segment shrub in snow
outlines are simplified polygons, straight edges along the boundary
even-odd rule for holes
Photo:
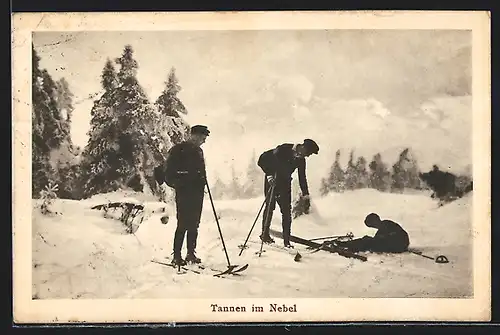
[[[473,180],[468,176],[461,175],[457,176],[449,172],[441,171],[437,165],[434,165],[432,170],[428,172],[419,174],[419,176],[432,190],[434,192],[431,197],[439,200],[439,206],[440,206],[458,199],[462,197],[473,190]]]
[[[123,223],[124,223],[127,233],[134,234],[137,229],[142,222],[144,218],[144,205],[131,202],[107,202],[109,203],[97,205],[92,207],[92,209],[103,210],[103,216],[106,218],[110,218],[117,219]],[[120,212],[116,213],[117,209]]]
[[[293,218],[296,218],[302,215],[311,213],[310,212],[310,199],[300,196],[295,202],[292,211]]]
[[[54,213],[50,210],[50,208],[54,201],[57,197],[58,185],[53,183],[54,182],[50,181],[49,182],[45,187],[40,193],[41,202],[42,202],[40,207],[41,211],[41,213],[45,215]]]

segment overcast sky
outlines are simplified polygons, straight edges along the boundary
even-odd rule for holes
[[[107,58],[118,58],[126,44],[132,45],[135,59],[139,62],[138,79],[153,102],[160,93],[171,67],[175,67],[182,90],[179,95],[190,113],[186,118],[191,124],[204,123],[212,130],[212,135],[204,146],[209,172],[212,176],[217,172],[225,179],[230,171],[228,164],[234,164],[239,172],[248,165],[253,149],[258,153],[286,141],[300,141],[308,136],[319,141],[321,154],[308,160],[313,187],[317,185],[328,169],[337,148],[341,148],[346,159],[350,148],[370,159],[378,151],[386,153],[389,164],[401,147],[412,145],[423,168],[428,168],[434,162],[458,170],[471,163],[471,35],[469,31],[329,30],[311,31],[220,31],[35,33],[34,45],[41,58],[41,64],[55,79],[66,78],[75,97],[72,135],[75,143],[82,146],[86,143],[92,100],[81,100],[100,90],[100,75]]]

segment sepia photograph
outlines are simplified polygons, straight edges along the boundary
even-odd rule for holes
[[[414,303],[424,310],[442,302],[456,307],[441,316],[420,311],[425,319],[489,318],[489,94],[489,21],[484,13],[448,15],[450,26],[436,27],[414,13],[415,29],[404,16],[388,30],[383,17],[369,16],[357,27],[339,15],[337,28],[329,18],[308,13],[300,20],[290,13],[256,14],[254,22],[234,12],[234,17],[198,18],[200,26],[188,23],[172,28],[184,18],[144,16],[144,27],[139,16],[84,14],[17,17],[24,34],[12,42],[23,50],[14,55],[15,129],[13,145],[21,141],[23,153],[15,159],[15,190],[25,194],[14,198],[14,233],[22,235],[23,248],[14,241],[14,263],[23,262],[23,279],[14,277],[15,284],[32,307],[20,313],[31,322],[68,321],[316,321],[396,319],[419,319],[418,312],[404,311],[395,301],[409,308]],[[89,316],[113,302],[124,311],[106,320]],[[135,313],[139,301],[155,312]],[[86,314],[64,311],[71,307],[85,306]],[[282,25],[274,23],[273,16],[283,15]],[[470,14],[470,27],[459,18]]]

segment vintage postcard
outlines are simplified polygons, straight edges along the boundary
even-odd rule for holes
[[[45,13],[15,13],[12,28],[14,190],[13,251],[14,321],[18,323],[211,322],[474,321],[490,320],[490,18],[487,12],[378,12]]]

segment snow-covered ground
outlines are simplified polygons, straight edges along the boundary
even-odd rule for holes
[[[473,292],[471,221],[472,194],[440,208],[428,194],[388,194],[370,190],[360,190],[313,199],[314,213],[294,220],[291,233],[304,238],[312,238],[353,232],[355,236],[373,235],[375,231],[363,225],[364,216],[375,211],[383,218],[388,218],[400,223],[410,233],[411,247],[417,248],[432,257],[444,254],[451,262],[439,265],[432,260],[409,253],[398,255],[366,254],[368,261],[363,262],[322,251],[311,254],[302,246],[295,244],[295,250],[300,251],[303,257],[300,262],[295,262],[292,255],[282,250],[264,245],[265,252],[260,257],[254,253],[259,250],[260,217],[251,236],[248,249],[240,256],[238,246],[244,242],[263,199],[215,202],[231,263],[249,264],[249,268],[238,277],[216,278],[211,275],[188,273],[180,275],[172,268],[152,263],[150,259],[171,256],[175,225],[175,209],[142,194],[119,192],[101,195],[85,201],[57,200],[52,207],[61,215],[43,216],[37,208],[33,208],[33,297],[38,299],[71,298],[89,299],[100,298],[204,298],[289,297],[306,298],[329,297],[470,297]],[[197,255],[205,262],[224,271],[227,263],[208,196],[205,201],[199,235]],[[126,234],[122,223],[115,219],[103,217],[103,212],[91,209],[92,205],[125,199],[145,204],[144,220],[135,234]],[[278,207],[274,214],[272,228],[281,230],[280,211]],[[170,215],[167,225],[160,222],[163,206]]]

